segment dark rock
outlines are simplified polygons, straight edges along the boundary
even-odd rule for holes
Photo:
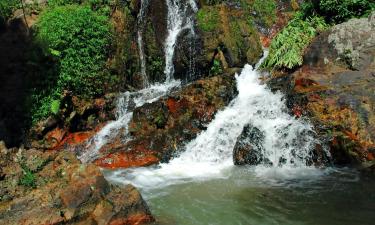
[[[264,139],[264,133],[257,128],[251,125],[246,125],[243,129],[242,133],[237,139],[233,152],[233,160],[235,165],[258,165],[264,161],[263,153],[264,149],[263,145]]]

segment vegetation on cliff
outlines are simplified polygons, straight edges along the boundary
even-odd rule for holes
[[[19,7],[20,1],[18,0],[1,0],[0,3],[0,24],[4,23],[8,18],[12,16],[13,11]]]
[[[368,0],[361,0],[357,1],[347,0],[341,2],[330,0],[321,0],[312,2],[308,1],[301,5],[301,9],[281,32],[272,40],[270,48],[270,53],[268,57],[262,65],[264,68],[273,69],[292,69],[298,66],[301,66],[303,62],[303,54],[305,49],[319,32],[327,28],[329,24],[333,24],[342,22],[354,17],[358,17],[367,16],[371,11],[375,10],[375,3]]]
[[[273,39],[271,43],[269,55],[262,65],[263,67],[270,68],[275,68],[279,69],[282,68],[293,69],[294,67],[302,65],[303,61],[303,55],[304,49],[308,46],[310,42],[316,35],[320,31],[324,30],[327,26],[324,21],[321,17],[314,17],[303,20],[301,16],[297,16],[291,20],[285,28]]]
[[[109,82],[105,67],[109,46],[111,39],[110,25],[107,16],[92,10],[89,6],[71,5],[51,7],[41,14],[39,21],[36,26],[36,33],[35,40],[42,48],[44,54],[55,62],[53,72],[43,74],[45,77],[44,82],[38,85],[45,88],[35,90],[32,94],[33,109],[32,114],[34,121],[38,120],[47,116],[52,112],[51,108],[57,108],[50,105],[60,99],[63,90],[69,91],[75,95],[86,97],[91,97],[103,93],[103,84]]]

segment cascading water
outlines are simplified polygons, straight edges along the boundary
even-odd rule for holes
[[[168,34],[165,43],[165,68],[164,72],[166,76],[166,80],[167,82],[173,79],[174,69],[173,59],[178,38],[180,33],[184,30],[189,29],[191,33],[191,35],[195,36],[194,27],[194,22],[191,16],[188,16],[190,9],[194,12],[198,10],[197,6],[194,0],[189,0],[188,4],[184,4],[184,1],[178,0],[166,0],[168,8],[167,28]]]
[[[139,13],[137,17],[137,23],[138,27],[137,34],[137,41],[138,45],[139,53],[141,68],[141,73],[143,81],[143,87],[145,87],[149,86],[148,75],[147,77],[146,66],[146,62],[144,50],[143,41],[143,34],[144,18],[145,14],[149,1],[150,0],[141,0],[141,7]]]
[[[306,163],[309,159],[311,150],[319,142],[310,134],[314,133],[310,124],[300,119],[297,119],[287,113],[282,93],[272,93],[265,85],[260,83],[260,73],[250,65],[246,65],[240,75],[236,77],[237,87],[239,94],[223,111],[218,112],[214,120],[210,123],[205,131],[200,134],[197,138],[186,145],[182,154],[168,163],[162,164],[156,168],[140,168],[115,171],[108,176],[109,179],[118,182],[132,183],[136,186],[144,188],[153,188],[175,183],[183,182],[190,179],[197,179],[213,177],[220,177],[225,175],[224,170],[233,166],[232,152],[238,136],[241,134],[243,127],[247,124],[251,124],[266,134],[263,144],[264,148],[263,156],[273,163],[274,167],[278,165],[281,158],[285,159],[284,168],[306,167]]]
[[[133,115],[133,109],[136,107],[140,107],[146,103],[150,103],[155,101],[169,92],[180,85],[180,81],[174,81],[169,83],[152,85],[151,87],[135,92],[128,92],[122,93],[118,99],[117,106],[116,120],[109,123],[104,127],[88,142],[84,152],[81,153],[78,157],[82,162],[86,163],[95,160],[98,155],[99,150],[106,144],[108,143],[122,131],[122,141],[126,142],[130,140],[130,137],[128,135],[128,125]]]

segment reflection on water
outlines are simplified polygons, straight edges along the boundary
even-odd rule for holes
[[[153,189],[141,189],[142,194],[150,206],[153,213],[157,218],[159,223],[167,225],[172,224],[190,225],[201,224],[221,224],[225,225],[232,224],[272,224],[351,225],[369,225],[375,223],[375,179],[363,177],[355,171],[347,169],[326,169],[322,170],[314,169],[297,169],[293,171],[280,171],[280,168],[267,169],[259,167],[232,167],[224,172],[228,177],[208,180],[196,180]]]

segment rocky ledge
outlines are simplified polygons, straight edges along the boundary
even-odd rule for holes
[[[307,116],[315,126],[320,137],[326,141],[331,153],[333,162],[340,165],[351,164],[360,164],[368,167],[375,162],[375,90],[375,12],[369,18],[353,19],[333,27],[316,38],[305,52],[303,66],[293,73],[276,76],[268,83],[273,90],[281,90],[286,93],[288,106],[296,117]]]
[[[123,168],[137,166],[145,166],[167,161],[179,152],[176,151],[181,148],[185,143],[195,138],[199,132],[205,129],[207,124],[213,119],[216,112],[226,106],[233,98],[236,94],[235,76],[227,74],[228,75],[215,76],[197,81],[152,103],[148,103],[134,110],[132,119],[129,124],[130,141],[123,143],[121,138],[116,138],[110,144],[103,146],[100,150],[99,156],[95,163],[101,167],[110,168]]]
[[[148,224],[154,221],[149,209],[139,192],[131,185],[121,187],[110,184],[105,180],[99,168],[92,164],[82,165],[71,152],[63,151],[41,151],[33,149],[25,150],[16,148],[8,149],[1,142],[0,169],[0,224],[94,224]]]

